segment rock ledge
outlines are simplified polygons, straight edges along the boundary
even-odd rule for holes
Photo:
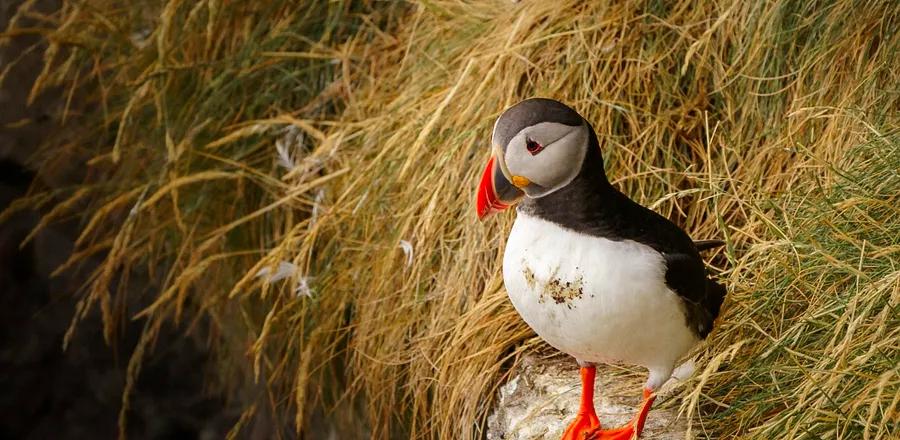
[[[509,381],[501,387],[499,402],[489,420],[487,438],[491,440],[508,440],[559,439],[578,408],[580,396],[580,381],[577,366],[574,362],[564,359],[544,361],[528,355],[521,363]],[[611,377],[612,367],[598,366],[595,387],[595,406],[602,425],[611,428],[618,427],[628,422],[636,412],[641,401],[642,378]],[[661,390],[655,404],[648,417],[641,439],[680,440],[686,437],[687,424],[683,417],[677,418],[677,409],[657,409],[669,396],[675,381],[671,380]]]

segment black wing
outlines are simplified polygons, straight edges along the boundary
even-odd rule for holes
[[[663,255],[666,266],[665,282],[682,299],[687,323],[704,339],[711,329],[725,295],[725,289],[707,277],[705,267],[698,248],[707,249],[716,245],[717,241],[694,243],[684,231],[665,217],[633,201],[610,185],[602,174],[602,167],[587,167],[588,157],[580,175],[568,185],[546,196],[536,199],[526,198],[518,208],[520,212],[524,212],[586,235],[616,240],[632,240],[646,245]],[[588,154],[600,155],[598,147],[596,152],[590,148]],[[595,156],[594,161],[602,165],[601,160]]]
[[[694,330],[701,339],[706,337],[712,329],[714,320],[718,315],[726,292],[725,288],[709,278],[699,251],[715,248],[723,244],[722,240],[713,240],[693,241],[686,232],[666,218],[655,212],[634,202],[622,195],[627,201],[620,204],[619,212],[624,213],[632,220],[633,225],[629,226],[620,223],[619,229],[628,233],[630,239],[643,243],[653,248],[663,256],[666,267],[665,278],[666,283],[683,301],[687,325]]]
[[[698,333],[701,338],[705,338],[712,329],[713,323],[718,314],[726,292],[725,288],[709,278],[703,265],[695,256],[681,253],[673,254],[663,253],[666,265],[665,283],[684,300],[687,323]]]

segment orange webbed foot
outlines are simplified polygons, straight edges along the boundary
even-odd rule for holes
[[[583,414],[579,413],[574,421],[567,428],[563,435],[562,440],[585,440],[595,433],[600,427],[599,420],[595,414]]]
[[[639,411],[631,421],[626,425],[619,428],[608,430],[602,430],[599,427],[585,436],[584,439],[589,440],[629,440],[639,438],[643,430],[646,419],[655,397],[650,390],[645,389],[643,394],[644,398],[642,405]]]
[[[588,436],[597,431],[600,427],[600,423],[595,411],[593,404],[593,388],[595,376],[595,368],[592,364],[581,368],[580,372],[582,384],[582,393],[580,407],[575,419],[568,427],[563,435],[562,440],[585,440]]]

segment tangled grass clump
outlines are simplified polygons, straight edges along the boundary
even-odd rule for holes
[[[551,96],[574,106],[595,126],[612,182],[622,191],[670,218],[697,238],[725,238],[729,245],[713,260],[731,292],[718,328],[701,354],[705,370],[683,388],[683,412],[696,432],[710,437],[887,438],[897,434],[900,262],[898,123],[900,71],[900,6],[891,1],[865,3],[768,1],[476,2],[433,0],[405,4],[354,2],[237,2],[160,0],[132,10],[107,0],[67,2],[53,15],[37,14],[26,1],[0,41],[27,32],[44,36],[46,68],[33,87],[33,97],[52,86],[64,89],[63,132],[33,157],[45,184],[15,206],[44,209],[44,222],[77,219],[83,232],[65,270],[74,270],[90,257],[102,261],[90,274],[72,328],[91,308],[100,307],[110,340],[122,319],[143,319],[146,330],[132,358],[121,422],[144,354],[164,324],[204,333],[218,354],[219,380],[229,393],[261,383],[265,395],[250,401],[234,436],[253,418],[274,414],[275,421],[302,432],[324,410],[348,436],[443,438],[481,436],[498,387],[523,352],[543,347],[507,302],[500,278],[500,256],[511,216],[478,225],[472,208],[474,189],[488,151],[492,121],[507,106],[528,96]],[[137,298],[129,297],[128,280],[136,273],[155,281]],[[75,165],[77,185],[54,184],[54,177]],[[359,413],[366,424],[338,423]]]
[[[719,436],[751,435],[755,438],[891,438],[897,434],[900,381],[897,369],[900,364],[900,313],[900,272],[896,263],[900,254],[900,173],[900,131],[895,130],[847,152],[833,184],[823,187],[812,186],[757,203],[760,218],[768,224],[759,231],[768,239],[753,241],[733,269],[743,276],[730,278],[736,283],[714,362],[684,405],[701,405],[700,390],[708,379],[719,395],[706,403]]]

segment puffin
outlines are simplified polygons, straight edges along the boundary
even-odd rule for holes
[[[591,124],[571,107],[552,99],[529,98],[505,110],[495,122],[492,134],[492,154],[483,173],[476,195],[477,216],[482,219],[515,205],[517,214],[505,247],[502,269],[504,284],[510,300],[522,319],[549,345],[575,358],[580,368],[582,391],[579,410],[563,436],[563,440],[622,440],[639,437],[658,389],[672,376],[677,363],[711,331],[726,294],[726,288],[710,278],[699,252],[725,244],[720,240],[693,241],[688,234],[665,217],[633,201],[610,183],[606,176],[600,145]],[[649,371],[640,408],[629,424],[615,429],[602,429],[592,401],[597,363],[621,363],[642,366]]]

